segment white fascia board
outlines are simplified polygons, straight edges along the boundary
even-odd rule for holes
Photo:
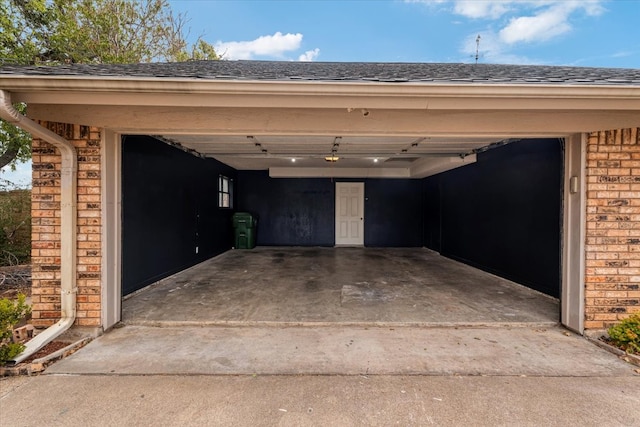
[[[323,168],[283,167],[275,167],[269,168],[269,176],[272,178],[406,178],[411,178],[409,168],[344,168],[327,166]]]
[[[15,94],[14,99],[30,103],[63,104],[123,105],[259,107],[302,108],[347,108],[355,110],[364,108],[409,109],[485,109],[489,108],[510,109],[516,108],[537,109],[611,109],[640,110],[640,86],[545,85],[471,84],[434,84],[422,83],[314,82],[234,81],[179,79],[158,79],[123,77],[31,76],[8,75],[0,77],[0,87]]]
[[[454,157],[426,157],[415,161],[412,165],[410,171],[412,178],[423,178],[464,166],[475,163],[477,160],[476,154],[471,154],[462,158],[458,156]]]

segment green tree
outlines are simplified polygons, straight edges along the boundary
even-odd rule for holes
[[[185,15],[173,13],[167,0],[0,0],[0,61],[5,64],[36,65],[53,65],[67,63],[105,64],[110,63],[133,63],[163,61],[183,61],[191,59],[219,59],[212,45],[200,38],[190,47],[187,42],[185,28],[187,20]],[[6,122],[0,121],[0,168],[30,158],[30,137]],[[23,111],[27,107],[19,105]]]
[[[8,165],[15,169],[15,162],[26,161],[31,157],[31,138],[29,134],[7,122],[0,119],[0,169]],[[25,113],[26,107],[24,104],[17,104],[16,107],[21,113]]]

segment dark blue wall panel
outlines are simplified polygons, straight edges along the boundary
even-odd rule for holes
[[[270,246],[286,245],[301,246],[335,246],[335,182],[356,181],[365,183],[365,246],[390,247],[407,247],[422,246],[422,205],[421,184],[419,180],[391,179],[334,180],[327,178],[308,178],[304,179],[270,178],[266,171],[239,171],[238,176],[238,209],[258,215],[259,221],[256,237],[257,245]]]
[[[477,163],[424,179],[425,208],[425,245],[448,257],[453,258],[557,297],[560,289],[560,260],[562,164],[562,143],[557,140],[525,140],[479,154]]]
[[[123,294],[127,294],[167,276],[229,249],[232,243],[231,210],[217,208],[219,173],[235,179],[235,170],[212,159],[201,159],[150,137],[142,136],[124,136],[122,146],[122,187],[123,265],[122,278]]]
[[[424,218],[424,236],[423,245],[438,252],[441,252],[441,222],[440,211],[441,207],[440,198],[440,179],[445,174],[431,178],[428,178],[423,181],[423,196]]]
[[[255,243],[260,246],[334,246],[334,184],[328,179],[304,179],[270,178],[267,171],[238,171],[238,210],[249,212],[259,217]]]
[[[423,247],[423,232],[422,189],[420,180],[400,179],[365,179],[365,246],[372,247]]]

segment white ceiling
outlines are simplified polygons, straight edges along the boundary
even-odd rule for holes
[[[496,138],[437,137],[375,136],[285,136],[263,135],[204,135],[164,134],[163,138],[218,160],[238,170],[263,170],[273,168],[319,168],[323,167],[340,168],[408,168],[423,158],[458,158],[497,141]],[[333,154],[340,158],[337,162],[327,162],[324,158]]]

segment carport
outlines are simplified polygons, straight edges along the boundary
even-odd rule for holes
[[[0,85],[16,101],[28,102],[30,115],[78,146],[78,265],[79,324],[107,329],[121,320],[122,296],[162,280],[166,281],[144,292],[166,289],[167,296],[184,292],[176,273],[195,266],[195,272],[214,256],[214,279],[225,276],[225,262],[239,263],[255,254],[290,259],[302,258],[291,247],[322,257],[340,260],[350,251],[359,250],[359,260],[392,254],[391,268],[368,280],[337,280],[339,299],[366,304],[368,296],[390,299],[381,277],[394,278],[413,271],[421,284],[434,265],[430,248],[465,272],[469,264],[492,274],[494,286],[507,279],[560,299],[562,323],[581,333],[584,327],[585,287],[586,151],[588,132],[636,127],[638,108],[637,74],[632,70],[457,64],[288,63],[243,61],[196,61],[187,63],[3,68]],[[34,141],[34,185],[43,196],[60,184],[47,171],[66,170],[45,142]],[[259,216],[256,251],[228,253],[232,246],[231,214],[246,210]],[[36,243],[41,256],[34,279],[55,287],[47,275],[60,262],[44,243],[60,238],[43,230]],[[43,302],[33,308],[43,324],[55,316]],[[42,196],[36,210],[56,209]],[[473,289],[450,290],[450,296],[460,292],[473,297]],[[268,271],[260,262],[251,274]],[[412,310],[401,306],[390,318]],[[519,297],[514,295],[503,307],[513,306]],[[397,265],[414,258],[417,265]],[[314,271],[313,277],[323,277],[323,271]]]

